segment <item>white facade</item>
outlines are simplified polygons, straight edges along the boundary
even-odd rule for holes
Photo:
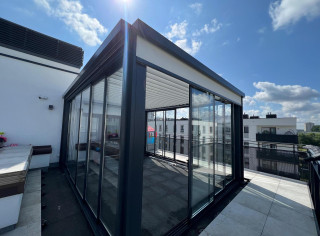
[[[273,142],[257,142],[256,137],[257,134],[269,133],[273,134],[282,135],[297,135],[296,123],[297,124],[297,117],[287,117],[285,118],[270,118],[248,119],[243,119],[243,138],[245,146],[251,146],[255,147],[260,145],[260,147],[268,148],[272,148],[276,146],[269,145]],[[288,150],[292,151],[292,145],[282,144],[281,145],[277,144],[277,149]],[[276,143],[280,143],[278,142],[274,141]]]
[[[63,100],[62,95],[79,73],[79,69],[77,68],[11,49],[0,47],[0,53],[4,54],[8,56],[0,56],[0,99],[1,103],[0,107],[1,111],[0,122],[0,132],[4,132],[8,140],[5,145],[15,144],[22,145],[52,145],[52,153],[50,162],[58,162],[59,158],[63,108]],[[48,109],[49,105],[54,105],[53,111]],[[38,99],[43,96],[46,99]],[[35,64],[40,63],[45,65]]]
[[[314,123],[310,122],[308,122],[304,124],[304,131],[307,132],[311,132],[314,125]]]
[[[137,36],[137,42],[136,55],[141,58],[158,66],[199,85],[212,91],[220,95],[224,94],[224,97],[237,104],[241,105],[241,96],[230,90],[226,87],[222,85],[205,75],[201,73],[185,63],[181,61],[164,50],[153,44],[140,36]]]

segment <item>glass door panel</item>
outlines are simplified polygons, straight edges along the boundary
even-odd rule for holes
[[[225,106],[225,120],[224,139],[224,156],[226,172],[226,184],[230,182],[233,178],[233,162],[232,143],[232,123],[231,125],[232,117],[232,105],[226,103]]]
[[[164,117],[164,112],[162,111],[157,111],[156,114],[156,132],[157,134],[155,140],[156,143],[155,148],[155,154],[157,155],[164,156],[164,135],[165,133],[164,128],[165,130],[164,124],[165,126]]]
[[[153,154],[154,154],[155,148],[155,139],[157,135],[156,136],[155,112],[147,112],[147,121],[146,138],[146,152]]]
[[[193,170],[192,183],[192,209],[194,213],[209,202],[213,200],[214,186],[214,177],[213,149],[213,144],[210,132],[210,127],[212,127],[214,122],[214,99],[212,95],[192,88],[192,99],[191,103],[192,115],[191,119],[192,125],[192,151],[193,161],[192,166]]]
[[[95,215],[97,212],[98,201],[99,183],[99,175],[101,156],[101,140],[103,128],[102,125],[103,114],[104,92],[104,79],[92,87],[92,94],[93,92],[91,104],[92,107],[90,137],[89,159],[87,179],[86,200],[94,213]]]
[[[224,188],[225,174],[224,153],[224,105],[221,101],[217,100],[215,102],[215,192],[217,193],[223,189]]]
[[[121,113],[122,99],[122,69],[107,78],[106,111],[106,118],[104,153],[104,160],[102,184],[101,195],[101,219],[103,223],[112,235],[115,235],[118,195],[119,160],[120,156]]]
[[[76,184],[79,191],[82,196],[83,194],[86,169],[87,144],[88,126],[89,109],[90,97],[90,88],[88,88],[82,92],[81,111],[80,127],[79,134],[79,143],[77,146],[78,153],[77,172],[77,179]]]
[[[79,135],[79,129],[81,101],[81,94],[80,94],[72,101],[71,105],[69,129],[68,151],[67,164],[68,170],[73,181],[75,181],[75,177],[77,161],[77,147]]]
[[[164,156],[170,159],[174,159],[174,144],[175,126],[175,110],[167,110],[169,111],[165,111],[165,126],[164,145]]]
[[[187,163],[188,159],[189,145],[189,139],[188,135],[189,131],[189,109],[188,107],[186,108],[182,108],[176,109],[176,136],[175,151],[176,149],[175,157],[177,161],[179,161]]]

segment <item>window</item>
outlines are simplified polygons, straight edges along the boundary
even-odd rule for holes
[[[183,133],[184,133],[184,125],[181,125],[180,128],[180,132]],[[182,135],[182,137],[183,137],[183,136]]]
[[[162,129],[162,125],[159,125],[159,130],[161,133]]]
[[[249,133],[249,127],[248,126],[244,126],[244,133]]]
[[[205,128],[207,127],[203,126],[203,133],[206,133],[206,129]]]
[[[244,147],[249,147],[249,142],[244,142]]]
[[[270,149],[277,149],[277,145],[275,144],[270,144]]]
[[[275,127],[271,127],[270,130],[271,135],[272,134],[276,134],[276,128]]]
[[[210,133],[213,133],[213,127],[211,125],[210,129]]]

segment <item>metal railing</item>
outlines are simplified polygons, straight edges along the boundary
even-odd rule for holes
[[[256,140],[259,141],[277,142],[282,143],[287,143],[298,144],[298,135],[293,135],[275,134],[261,133],[257,133],[256,136]]]
[[[297,145],[293,144],[292,145],[281,143],[270,143],[262,145],[261,143],[254,141],[244,141],[244,166],[245,168],[259,171],[277,175],[295,179],[299,180],[308,181],[309,177],[309,168],[308,164],[303,161],[307,156],[306,152],[299,149]]]

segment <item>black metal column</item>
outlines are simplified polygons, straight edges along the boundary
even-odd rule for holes
[[[123,64],[123,84],[121,130],[121,145],[119,169],[119,185],[118,217],[117,222],[116,235],[141,235],[142,186],[143,176],[144,143],[145,119],[145,93],[146,67],[136,63],[136,36],[130,26],[127,25],[125,34],[127,39],[125,46]]]
[[[64,101],[63,115],[62,128],[61,136],[60,153],[59,164],[60,168],[65,167],[66,167],[67,155],[67,150],[68,146],[67,144],[69,135],[68,134],[69,126],[69,122],[70,104],[71,106],[70,102]]]
[[[243,181],[244,175],[243,154],[243,120],[242,116],[243,112],[243,107],[238,105],[234,104],[234,138],[235,158],[235,179],[239,181]]]

